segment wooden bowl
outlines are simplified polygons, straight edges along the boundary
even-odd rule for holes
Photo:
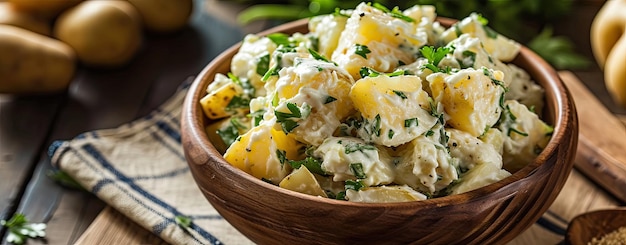
[[[253,241],[262,244],[377,244],[384,243],[405,244],[409,243],[430,244],[501,244],[511,240],[530,226],[546,211],[562,188],[572,168],[578,137],[578,123],[572,98],[554,69],[538,56],[523,46],[514,63],[526,70],[546,90],[544,119],[555,127],[552,138],[545,149],[533,162],[501,181],[467,193],[422,201],[398,203],[356,203],[317,197],[286,190],[258,179],[230,165],[209,141],[204,129],[208,119],[204,117],[199,101],[206,93],[206,86],[213,81],[215,74],[229,72],[231,59],[238,49],[239,43],[220,55],[201,72],[191,86],[183,106],[182,125],[182,141],[186,158],[194,178],[205,197],[228,222]],[[306,19],[282,25],[259,34],[277,33],[308,32]],[[449,26],[454,20],[438,18],[444,26]]]
[[[626,208],[620,208],[616,209],[610,209],[593,211],[576,216],[568,226],[565,241],[566,244],[575,245],[586,245],[594,238],[599,238],[621,227],[626,227]]]

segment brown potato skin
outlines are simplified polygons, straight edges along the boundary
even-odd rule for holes
[[[40,18],[27,12],[18,9],[9,2],[0,2],[0,24],[4,24],[11,25],[23,28],[43,35],[50,36],[51,34],[51,26],[49,22],[44,18]]]
[[[0,24],[0,59],[0,93],[17,94],[34,94],[58,92],[67,89],[74,75],[76,67],[75,55],[72,49],[64,43],[49,37],[17,27],[9,25]]]
[[[11,3],[16,9],[33,14],[39,17],[48,18],[54,18],[63,11],[79,3],[84,0],[7,0],[7,2]]]
[[[167,33],[174,32],[181,29],[186,26],[193,11],[193,0],[127,0],[136,7],[142,17],[143,22],[146,29],[152,32],[161,33]]]
[[[85,1],[72,8],[67,10],[60,15],[55,24],[53,34],[56,38],[66,43],[75,50],[78,58],[84,65],[98,67],[115,67],[127,64],[137,53],[143,41],[143,32],[140,15],[130,2],[119,0],[98,1]]]

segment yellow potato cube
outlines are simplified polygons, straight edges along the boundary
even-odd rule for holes
[[[290,174],[283,179],[279,184],[280,187],[294,191],[315,196],[327,197],[326,193],[320,186],[314,175],[304,166],[302,166],[295,170]]]
[[[439,73],[428,76],[428,79],[433,97],[438,101],[443,104],[445,112],[449,117],[447,124],[452,127],[469,133],[475,137],[482,135],[498,121],[502,108],[501,101],[505,92],[504,86],[500,84],[503,78],[503,73],[499,71],[495,71],[488,69],[481,69],[477,70],[469,68],[451,75]]]
[[[258,178],[268,180],[274,183],[278,183],[291,172],[291,168],[285,160],[299,160],[303,158],[300,150],[303,145],[290,136],[281,131],[275,129],[271,126],[267,124],[261,124],[242,135],[229,147],[224,156],[227,162],[240,169]]]
[[[366,121],[363,126],[359,131],[359,136],[367,141],[387,146],[397,146],[413,140],[431,128],[437,122],[437,118],[433,117],[430,112],[429,95],[422,88],[421,78],[414,76],[400,76],[390,77],[383,75],[375,77],[366,77],[357,81],[353,86],[350,92],[350,97],[354,105]]]

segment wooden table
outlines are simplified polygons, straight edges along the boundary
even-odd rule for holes
[[[44,222],[48,224],[46,240],[31,240],[28,244],[71,244],[89,239],[81,236],[95,220],[105,219],[118,221],[122,226],[112,233],[121,236],[139,236],[135,241],[156,244],[164,242],[104,205],[102,201],[89,193],[60,186],[46,176],[52,169],[47,154],[47,148],[54,140],[68,140],[84,132],[96,129],[112,128],[146,115],[171,96],[181,82],[199,72],[212,58],[242,38],[245,33],[255,32],[266,27],[267,23],[258,23],[254,26],[242,28],[232,22],[238,7],[226,2],[217,2],[213,0],[195,0],[196,8],[189,27],[178,33],[163,36],[147,35],[142,50],[132,63],[123,68],[106,70],[80,67],[73,82],[67,92],[53,95],[20,97],[0,94],[0,197],[0,219],[8,219],[15,213],[24,213],[31,222]],[[575,73],[613,112],[625,114],[624,110],[612,104],[603,86],[601,72],[595,68]],[[1,243],[6,244],[4,228],[0,227]],[[116,243],[115,237],[109,237],[110,240],[100,242],[106,244]]]

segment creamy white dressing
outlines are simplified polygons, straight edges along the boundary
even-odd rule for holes
[[[401,12],[416,21],[408,22],[363,3],[353,10],[343,11],[351,17],[328,15],[315,17],[309,21],[310,34],[295,33],[288,38],[293,46],[280,48],[267,37],[248,35],[231,63],[231,72],[241,79],[248,79],[257,90],[257,97],[250,100],[250,112],[263,112],[260,129],[251,127],[245,147],[256,151],[239,150],[244,156],[244,168],[260,172],[274,183],[280,183],[291,171],[285,161],[302,159],[283,159],[287,156],[305,156],[304,148],[291,147],[285,155],[278,155],[278,144],[284,146],[286,138],[273,139],[272,133],[278,133],[307,147],[306,155],[319,163],[324,175],[313,173],[314,177],[288,179],[284,184],[297,191],[340,195],[343,190],[347,200],[357,202],[391,202],[423,200],[433,197],[466,192],[503,179],[533,159],[549,140],[552,129],[528,108],[532,106],[537,112],[543,108],[543,89],[533,81],[525,71],[507,62],[513,59],[519,51],[519,44],[500,35],[493,38],[475,13],[447,29],[437,22],[434,6],[416,6]],[[440,71],[424,68],[433,62],[419,52],[423,45],[443,45],[453,49],[438,64]],[[269,67],[279,67],[263,82],[256,70],[260,58],[270,54]],[[219,73],[207,89],[213,91],[234,81]],[[319,41],[319,57],[309,51],[315,39]],[[379,74],[362,78],[361,70],[365,67]],[[347,187],[347,181],[355,181],[363,186],[358,190]],[[402,69],[406,74],[387,74]],[[292,183],[299,179],[307,183]],[[259,161],[248,157],[267,159]],[[503,106],[501,98],[507,99]]]

